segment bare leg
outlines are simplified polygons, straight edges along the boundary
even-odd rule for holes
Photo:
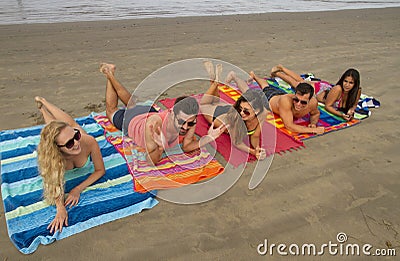
[[[211,82],[209,88],[205,93],[202,98],[200,102],[201,105],[211,104],[218,103],[220,99],[218,88],[218,80],[222,71],[222,65],[220,64],[219,63],[216,67],[215,74],[213,65],[211,61],[205,61],[204,64],[206,70],[209,74]]]
[[[299,74],[296,73],[281,65],[276,65],[278,66],[273,67],[271,71],[271,76],[280,78],[291,85],[294,88],[296,88],[298,84],[304,81]]]
[[[218,84],[220,81],[221,75],[223,67],[222,68],[222,64],[217,64],[215,70],[215,80]]]
[[[246,82],[242,79],[238,77],[234,71],[230,71],[232,72],[229,72],[225,80],[225,82],[228,86],[232,81],[236,83],[237,86],[242,93],[246,92],[249,88]]]
[[[100,70],[105,74],[107,78],[106,91],[106,113],[107,117],[111,120],[114,112],[118,110],[118,100],[121,100],[126,107],[131,97],[130,92],[115,78],[114,73],[115,69],[115,65],[102,63],[100,66]]]
[[[44,118],[46,124],[52,121],[57,120],[63,121],[69,124],[70,126],[75,127],[81,128],[73,118],[69,115],[54,105],[52,104],[42,97],[36,96],[35,98],[38,108],[41,112]]]
[[[268,82],[264,79],[260,77],[258,77],[252,70],[249,74],[251,78],[255,80],[261,88],[262,89],[268,86]]]

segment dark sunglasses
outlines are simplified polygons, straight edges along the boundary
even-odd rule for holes
[[[294,98],[293,96],[293,100],[295,103],[299,103],[299,102],[303,105],[307,105],[308,103],[308,101],[302,100],[301,100],[295,96]]]
[[[238,106],[237,111],[240,115],[242,112],[247,116],[249,116],[251,113],[248,109],[240,107],[239,108]]]
[[[81,136],[81,134],[79,130],[78,129],[74,129],[75,133],[74,136],[63,145],[59,145],[57,144],[58,147],[66,147],[67,149],[71,149],[74,145],[75,144],[75,140],[78,141],[80,140]]]
[[[197,122],[197,120],[196,119],[192,121],[188,122],[182,119],[178,119],[177,117],[177,120],[178,124],[182,126],[186,123],[187,123],[188,127],[193,127]]]

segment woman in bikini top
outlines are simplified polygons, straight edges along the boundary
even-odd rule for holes
[[[215,128],[224,124],[229,126],[228,128],[234,144],[239,149],[255,156],[259,159],[265,158],[265,150],[260,148],[261,126],[260,121],[262,124],[265,120],[267,112],[265,108],[267,103],[265,96],[261,90],[248,90],[236,101],[234,105],[230,105],[223,103],[220,99],[218,87],[218,78],[221,71],[220,65],[216,66],[216,78],[211,72],[214,70],[206,67],[209,66],[212,68],[212,64],[205,64],[206,68],[210,72],[211,83],[209,88],[200,101],[200,109],[206,119],[210,124],[213,123]],[[250,146],[246,145],[244,142],[245,136],[249,136]]]
[[[43,181],[44,198],[47,203],[51,205],[56,205],[57,209],[56,215],[54,219],[49,225],[50,233],[57,231],[62,231],[63,226],[68,226],[68,214],[66,210],[66,206],[74,206],[78,204],[80,197],[80,193],[87,187],[104,175],[105,169],[100,149],[96,140],[85,132],[71,116],[47,101],[41,97],[35,97],[38,108],[42,114],[46,124],[42,130],[39,144],[37,149],[38,155],[38,165]],[[64,183],[64,175],[67,170],[84,167],[89,164],[87,159],[91,159],[94,166],[94,172],[78,185],[69,191],[68,195],[65,200]]]

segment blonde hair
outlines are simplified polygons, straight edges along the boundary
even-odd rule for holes
[[[64,183],[65,161],[56,142],[56,138],[65,127],[70,126],[66,123],[61,121],[52,121],[43,128],[41,132],[41,136],[37,151],[38,153],[38,165],[40,173],[43,179],[44,198],[47,203],[54,205],[57,199],[64,196]]]

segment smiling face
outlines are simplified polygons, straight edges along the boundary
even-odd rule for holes
[[[78,135],[76,130],[69,126],[67,126],[61,130],[60,134],[56,137],[55,141],[59,148],[62,153],[69,155],[76,155],[80,153],[81,151],[80,141],[76,138],[80,139],[80,135]],[[70,143],[71,145],[73,141],[73,145],[71,148],[69,145]]]
[[[343,80],[343,86],[344,92],[348,92],[355,86],[355,82],[353,78],[354,77],[348,76]]]
[[[300,111],[305,109],[308,105],[310,97],[310,93],[309,93],[302,95],[298,92],[293,96],[292,101],[293,99],[293,106],[296,111]]]
[[[190,128],[194,128],[197,121],[197,115],[188,115],[181,111],[174,117],[174,123],[175,129],[180,133],[178,134],[182,136],[186,135]]]
[[[241,102],[237,108],[237,112],[239,113],[243,121],[246,121],[252,119],[256,117],[256,113],[253,108],[250,104],[250,103],[244,101],[242,102]]]

